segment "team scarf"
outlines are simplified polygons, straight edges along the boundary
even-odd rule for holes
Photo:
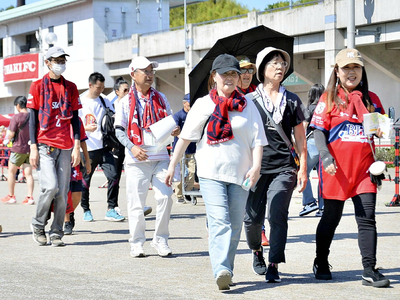
[[[364,114],[368,114],[369,112],[362,101],[363,94],[359,91],[355,90],[350,93],[347,93],[347,97],[348,101],[346,112],[348,115],[348,120],[352,122],[362,123],[363,121],[363,116]],[[339,84],[338,87],[338,96],[341,100],[345,102],[346,96],[346,92]]]
[[[228,112],[235,110],[241,112],[243,111],[247,104],[246,99],[236,90],[231,94],[229,98],[219,96],[215,88],[210,91],[209,94],[212,100],[216,105],[214,111],[210,117],[210,120],[207,129],[207,144],[211,145],[228,141],[234,138]]]
[[[135,85],[133,84],[129,92],[129,105],[130,109],[128,127],[128,138],[136,145],[143,145],[142,128],[148,132],[152,132],[149,127],[153,124],[162,119],[168,116],[166,109],[166,105],[162,97],[154,88],[150,87],[150,89],[148,92],[148,100],[146,97],[144,98],[145,104],[142,108],[139,98]],[[139,109],[142,109],[143,113],[141,119]]]
[[[49,74],[47,74],[43,77],[40,88],[39,107],[39,119],[40,129],[44,131],[49,129],[48,127],[52,109],[54,109],[52,103],[57,101],[58,101],[58,118],[62,120],[72,119],[72,108],[67,90],[66,85],[65,79],[61,76],[60,93],[60,99],[57,99],[57,95],[55,94],[51,80]]]
[[[238,86],[238,91],[244,96],[249,93],[251,93],[255,91],[257,87],[256,85],[252,84],[251,83],[247,89],[243,89],[239,87]]]

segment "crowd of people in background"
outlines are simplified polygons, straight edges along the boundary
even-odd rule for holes
[[[303,209],[298,215],[305,216],[317,210],[316,216],[321,218],[316,229],[316,257],[311,267],[317,280],[332,280],[331,268],[328,258],[335,231],[341,219],[345,200],[352,198],[358,230],[358,238],[363,268],[362,285],[386,288],[391,283],[376,267],[377,236],[375,214],[377,186],[367,170],[374,161],[373,138],[363,132],[363,115],[375,111],[384,113],[379,97],[368,90],[368,81],[361,53],[348,47],[337,54],[334,67],[326,89],[320,83],[310,87],[307,108],[297,95],[287,90],[282,84],[292,62],[288,52],[270,46],[259,52],[254,63],[245,54],[237,57],[222,53],[213,61],[208,80],[209,94],[191,101],[189,93],[183,97],[183,109],[174,115],[165,95],[153,87],[155,70],[159,64],[142,56],[135,57],[128,67],[132,85],[121,77],[115,81],[113,100],[104,95],[105,77],[97,71],[89,75],[87,91],[79,95],[76,85],[62,76],[66,68],[68,54],[62,48],[55,46],[46,51],[44,62],[50,71],[39,80],[32,83],[28,97],[18,96],[14,102],[17,112],[11,120],[8,133],[1,127],[0,140],[13,141],[8,162],[8,194],[0,200],[7,205],[17,203],[14,193],[16,172],[21,168],[27,181],[27,196],[21,203],[34,205],[32,168],[37,170],[40,191],[31,225],[33,239],[38,245],[64,246],[63,235],[72,233],[76,222],[74,212],[80,203],[84,213],[83,221],[90,222],[94,220],[90,207],[90,183],[96,168],[100,166],[107,179],[107,207],[104,220],[121,222],[125,220],[118,205],[121,174],[125,172],[130,255],[136,258],[146,257],[144,250],[146,224],[145,216],[153,210],[146,203],[149,187],[153,189],[156,202],[155,228],[151,244],[160,257],[169,257],[173,253],[168,243],[173,190],[179,203],[187,202],[181,188],[187,183],[189,190],[195,188],[197,179],[206,210],[209,252],[213,275],[219,290],[229,290],[233,283],[234,262],[243,224],[248,246],[252,253],[252,268],[256,274],[264,276],[267,283],[281,282],[277,265],[286,262],[285,247],[287,242],[289,205],[295,188],[303,194]],[[171,159],[165,146],[152,134],[152,125],[158,122],[169,124],[169,133],[175,137]],[[114,127],[118,146],[105,146],[103,119],[107,111],[114,113]],[[319,179],[318,196],[314,198],[309,177],[312,169],[317,169]],[[173,187],[174,170],[182,158],[187,174],[181,173],[182,180]],[[269,245],[268,264],[264,257],[264,249]],[[52,221],[47,238],[45,229],[52,216]],[[268,240],[265,233],[265,219],[269,228]],[[379,128],[375,136],[381,137],[382,133]]]

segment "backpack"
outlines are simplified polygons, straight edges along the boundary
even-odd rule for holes
[[[102,135],[103,142],[103,146],[105,149],[110,150],[114,148],[119,148],[121,144],[120,143],[115,134],[114,121],[114,114],[115,114],[110,108],[106,106],[104,99],[100,96],[99,97],[105,110],[105,112],[100,120],[100,128]]]

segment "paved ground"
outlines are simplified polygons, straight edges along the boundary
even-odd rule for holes
[[[213,299],[362,299],[400,299],[400,279],[399,238],[400,207],[385,207],[385,203],[389,202],[394,194],[394,182],[386,182],[378,197],[377,212],[378,236],[378,266],[383,268],[382,272],[393,282],[391,288],[381,289],[361,286],[362,265],[357,243],[356,227],[351,200],[346,203],[344,215],[336,234],[331,250],[330,262],[333,267],[333,280],[328,282],[316,281],[312,273],[312,266],[315,250],[315,230],[319,219],[313,216],[297,217],[302,207],[300,195],[296,192],[291,202],[288,241],[286,249],[287,264],[280,264],[282,282],[278,284],[265,284],[263,276],[255,276],[251,268],[251,256],[243,234],[236,258],[234,281],[237,285],[227,292],[219,292],[213,279],[207,249],[207,233],[205,227],[205,208],[201,197],[196,207],[189,204],[174,204],[170,225],[171,237],[169,242],[174,254],[169,258],[160,258],[150,246],[150,240],[154,231],[154,212],[147,217],[147,225],[145,250],[149,257],[136,259],[129,256],[128,233],[128,221],[117,223],[103,221],[106,210],[106,190],[97,188],[106,180],[101,172],[97,172],[92,182],[91,197],[91,207],[96,222],[88,223],[81,221],[83,214],[79,206],[76,214],[77,222],[75,234],[63,238],[68,246],[62,248],[40,247],[32,239],[29,223],[37,206],[26,206],[21,204],[26,192],[26,184],[16,184],[17,205],[0,204],[0,224],[4,227],[0,237],[0,299]],[[120,205],[122,212],[126,212],[125,181],[121,189]],[[7,183],[0,180],[1,197],[7,194]],[[154,207],[154,200],[150,191],[147,203]],[[38,198],[38,186],[36,182],[34,197]]]

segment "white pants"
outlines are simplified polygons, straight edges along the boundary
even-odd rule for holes
[[[143,209],[145,205],[149,187],[151,182],[155,195],[155,199],[157,204],[156,211],[156,215],[155,230],[153,240],[156,242],[163,241],[167,241],[169,237],[169,229],[168,229],[172,205],[172,188],[165,185],[164,181],[166,172],[169,164],[169,160],[155,161],[131,164],[125,163],[126,184],[127,198],[127,206],[129,226],[129,230],[131,236],[129,240],[132,249],[134,245],[143,245],[146,239],[145,232],[146,227]]]

